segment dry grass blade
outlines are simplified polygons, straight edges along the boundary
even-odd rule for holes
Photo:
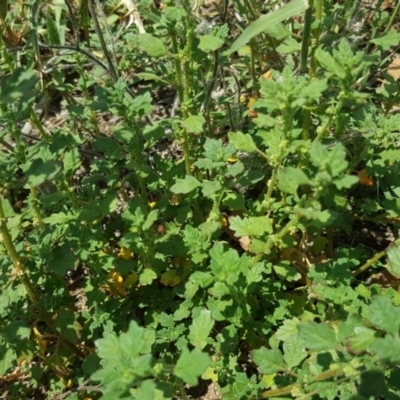
[[[126,29],[131,25],[134,23],[140,33],[145,33],[146,31],[142,22],[136,3],[132,0],[122,0],[119,4],[119,6],[123,5],[126,7],[128,11],[125,17],[129,17],[128,24],[127,22]]]

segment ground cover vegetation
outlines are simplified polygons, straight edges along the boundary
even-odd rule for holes
[[[395,1],[314,0],[272,1],[187,1],[10,0],[0,2],[1,41],[0,124],[0,286],[0,389],[6,399],[268,399],[400,399],[400,250],[397,237],[400,221],[399,3]]]

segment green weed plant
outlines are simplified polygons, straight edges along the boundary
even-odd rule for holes
[[[11,399],[177,399],[200,398],[211,384],[218,388],[222,399],[400,399],[400,250],[397,237],[400,219],[399,79],[389,72],[400,38],[395,28],[399,5],[384,8],[381,0],[372,16],[351,1],[295,0],[279,7],[251,0],[208,2],[218,7],[208,16],[205,2],[136,1],[142,25],[121,26],[127,2],[89,0],[44,2],[30,0],[1,2],[0,177],[1,290],[0,295],[0,386]],[[392,236],[382,243],[360,239],[361,233],[381,230]],[[51,120],[58,113],[67,115],[60,125]]]

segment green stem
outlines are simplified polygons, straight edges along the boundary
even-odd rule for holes
[[[80,71],[81,82],[82,82],[81,88],[83,92],[85,98],[88,102],[90,104],[93,100],[89,93],[88,86],[87,74],[83,69],[81,57],[77,57],[77,64]],[[100,136],[101,133],[99,127],[95,112],[90,106],[89,108],[90,118],[90,122],[91,122],[96,134],[96,136]]]
[[[327,120],[323,126],[317,129],[317,135],[316,139],[317,141],[321,141],[325,136],[327,134],[328,130],[332,123],[335,118],[336,118],[343,106],[343,102],[344,102],[343,98],[340,98],[335,108],[330,114]]]
[[[306,10],[304,20],[304,26],[302,40],[301,51],[300,72],[305,73],[307,69],[308,53],[311,30],[313,10],[313,0],[309,0],[309,8]]]
[[[40,231],[43,232],[44,228],[44,224],[42,215],[41,210],[39,206],[40,202],[38,198],[36,187],[31,186],[30,188],[31,198],[31,204],[33,209],[36,216],[36,222],[39,227]]]
[[[373,265],[388,253],[386,249],[376,254],[370,259],[360,267],[356,270],[352,272],[353,277],[354,276],[358,276],[359,275]]]
[[[394,23],[395,19],[399,14],[400,10],[400,1],[397,1],[397,3],[393,11],[387,26],[386,27],[384,33],[386,33],[390,30]]]
[[[31,108],[31,119],[33,123],[40,133],[43,139],[46,143],[50,143],[51,139],[51,138],[44,129],[41,122],[35,112],[32,106]]]
[[[172,44],[173,52],[174,52],[175,74],[176,87],[178,94],[179,99],[181,103],[181,105],[184,101],[184,96],[182,80],[182,72],[181,57],[179,53],[179,49],[178,47],[176,31],[175,30],[171,30],[170,32]]]
[[[267,398],[283,396],[291,393],[293,389],[300,388],[308,385],[303,385],[299,383],[295,383],[297,384],[292,384],[279,389],[273,389],[265,391],[261,394],[262,398]],[[316,382],[325,380],[333,378],[343,374],[343,368],[337,368],[337,369],[325,371],[313,377],[312,382]],[[346,379],[350,379],[352,377],[346,377]]]

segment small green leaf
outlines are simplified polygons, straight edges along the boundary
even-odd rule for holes
[[[156,398],[156,385],[152,380],[148,379],[143,381],[137,389],[135,394],[135,398],[137,399],[146,400],[155,400]]]
[[[56,178],[56,176],[60,173],[61,169],[61,165],[58,161],[50,160],[45,162],[41,159],[37,159],[29,164],[29,168],[25,171],[28,177],[28,182],[33,186],[38,186],[42,184],[47,180],[50,181]]]
[[[213,180],[214,181],[207,180],[203,180],[202,185],[202,192],[205,197],[212,197],[215,193],[219,192],[222,188],[222,186],[219,181]]]
[[[167,54],[168,53],[166,48],[164,45],[163,41],[147,33],[143,33],[139,35],[138,40],[139,47],[144,51],[148,53],[151,57],[155,57],[156,58],[161,57]]]
[[[26,93],[34,88],[38,81],[38,76],[36,71],[25,70],[21,68],[17,68],[10,76],[5,76],[1,78],[1,83],[0,102],[4,104],[11,103],[18,99]]]
[[[290,337],[283,345],[284,354],[283,358],[286,364],[289,369],[299,365],[307,356],[307,352],[305,349],[305,341],[297,335]]]
[[[74,216],[65,214],[64,212],[58,212],[60,213],[55,213],[43,219],[43,222],[50,225],[60,225],[71,220],[77,218]]]
[[[396,338],[389,334],[388,334],[383,338],[376,338],[374,342],[370,345],[370,350],[375,353],[383,360],[388,361],[394,363],[400,363],[400,339]]]
[[[168,80],[164,79],[164,77],[153,73],[145,72],[139,72],[141,73],[137,73],[134,75],[146,81],[156,81],[161,82],[165,84],[169,84]]]
[[[246,236],[260,236],[267,232],[272,232],[272,220],[266,216],[258,217],[254,217],[242,218],[238,216],[234,216],[229,218],[229,223],[230,227],[235,233],[237,237]]]
[[[202,35],[204,36],[200,36],[200,42],[198,46],[201,51],[208,52],[215,51],[222,47],[224,43],[224,40],[218,37],[210,35]]]
[[[150,211],[147,217],[145,222],[143,223],[142,228],[143,231],[146,231],[150,229],[158,218],[159,211],[157,210],[154,210]]]
[[[388,264],[387,262],[386,268],[391,274],[397,278],[400,278],[400,244],[398,243],[393,243],[389,248],[387,252],[388,260]]]
[[[5,376],[7,373],[17,361],[17,357],[15,351],[9,348],[6,348],[2,345],[0,345],[0,372],[1,376]]]
[[[286,280],[289,282],[298,281],[301,277],[300,273],[297,272],[296,268],[292,267],[288,261],[282,261],[278,264],[273,266],[273,268],[276,273],[281,280]]]
[[[359,178],[356,176],[351,175],[347,175],[343,177],[338,179],[334,179],[333,184],[340,190],[344,188],[346,189],[350,188],[354,185],[359,182]]]
[[[203,288],[205,288],[209,286],[213,283],[214,279],[214,278],[210,273],[201,271],[196,271],[190,275],[190,282],[199,286]]]
[[[254,350],[250,353],[254,362],[259,368],[262,373],[267,375],[276,373],[280,371],[285,371],[286,367],[282,354],[279,349],[267,349],[264,347],[259,348],[261,349]]]
[[[176,23],[181,21],[187,15],[185,9],[182,7],[167,6],[162,10],[163,16],[167,21],[168,24],[173,24],[175,25]]]
[[[46,13],[46,21],[47,33],[50,45],[60,45],[60,31],[59,27],[51,14],[52,13]]]
[[[198,383],[198,377],[202,375],[206,369],[210,362],[209,356],[205,353],[198,349],[194,349],[191,353],[188,349],[183,350],[177,363],[174,369],[174,375],[182,379],[186,383],[192,386],[196,386]]]
[[[71,150],[66,152],[63,159],[64,171],[68,173],[69,172],[74,172],[81,164],[81,162],[78,149],[76,147]]]
[[[70,247],[67,243],[63,243],[62,245],[54,247],[50,256],[49,265],[48,267],[50,271],[54,271],[61,276],[65,276],[68,270],[74,270],[77,258],[72,251]]]
[[[368,319],[375,326],[385,331],[396,335],[399,333],[400,321],[400,308],[394,306],[390,298],[383,296],[374,296],[371,301],[369,308],[370,315]]]
[[[69,310],[65,309],[59,311],[57,316],[53,324],[54,328],[58,330],[63,338],[73,343],[77,343],[80,337],[80,333],[83,327],[79,324],[78,320],[78,314]]]
[[[371,344],[375,341],[376,337],[375,338],[376,333],[375,331],[364,326],[358,326],[354,328],[354,335],[348,339],[348,345],[351,351],[357,353],[363,352],[367,350]]]
[[[170,188],[171,192],[172,192],[176,194],[186,194],[191,192],[197,188],[201,186],[201,184],[197,179],[190,175],[185,175],[187,176],[183,179],[177,179],[177,182]]]
[[[193,318],[193,322],[189,328],[189,334],[188,338],[191,344],[197,348],[201,350],[207,345],[207,340],[212,329],[214,325],[214,321],[211,317],[211,312],[206,309],[201,309],[200,313],[197,317]]]
[[[317,351],[321,351],[332,350],[337,348],[338,344],[333,329],[329,327],[326,323],[307,322],[303,322],[298,325],[299,333],[300,337],[305,341],[307,347],[312,350]]]
[[[309,184],[310,182],[308,178],[302,170],[298,168],[290,167],[285,167],[287,168],[280,169],[278,173],[278,186],[280,190],[286,193],[297,195],[297,190],[299,186]]]
[[[201,134],[203,131],[203,125],[205,124],[205,120],[203,116],[201,115],[192,115],[183,121],[182,126],[184,128],[190,133],[197,134]]]
[[[249,134],[245,134],[241,132],[229,132],[228,135],[230,143],[232,143],[238,151],[239,150],[248,152],[252,152],[257,150],[257,148],[252,138]]]
[[[150,285],[157,277],[157,273],[150,268],[145,268],[142,272],[139,277],[140,284],[143,285]]]
[[[371,40],[371,42],[379,46],[383,51],[387,51],[390,47],[399,45],[400,39],[400,33],[395,31],[396,30],[389,30],[389,31],[383,34],[379,35],[374,39]]]
[[[317,167],[324,166],[327,161],[329,156],[328,155],[328,151],[325,146],[324,146],[318,141],[314,141],[311,146],[309,153],[310,154],[311,162]]]
[[[288,54],[300,51],[301,47],[298,41],[291,37],[286,39],[285,39],[283,43],[277,47],[276,51],[277,50],[279,54]]]
[[[144,352],[142,351],[146,345],[146,343],[143,337],[145,332],[145,329],[139,326],[136,321],[130,321],[130,322],[128,331],[120,334],[119,339],[120,347],[124,350],[124,354],[128,357],[132,359],[137,357]]]

